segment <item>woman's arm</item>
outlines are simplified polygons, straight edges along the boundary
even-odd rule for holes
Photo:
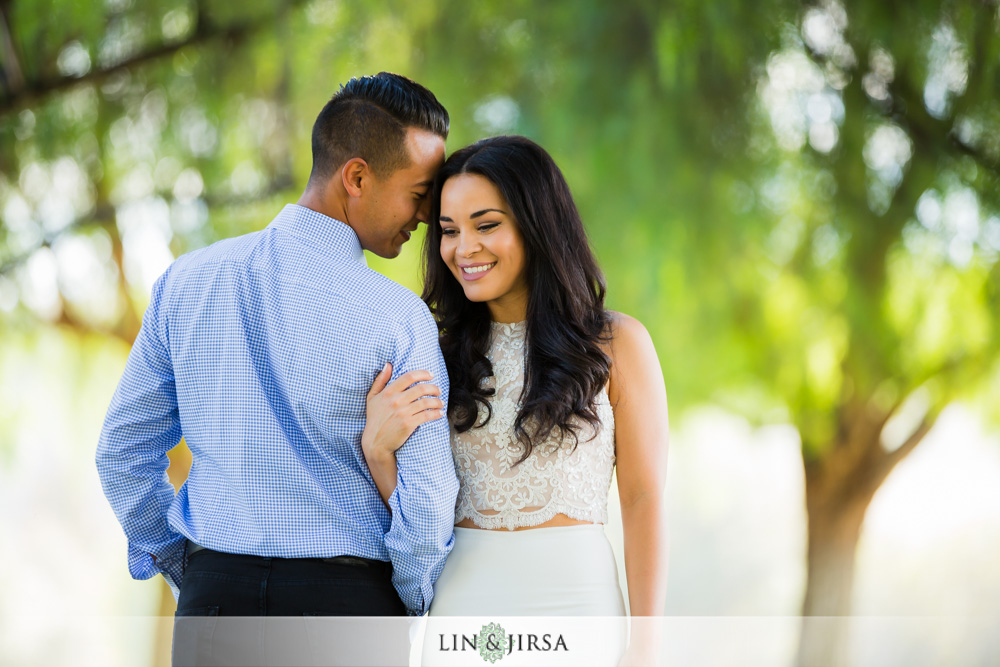
[[[625,560],[631,616],[662,616],[666,598],[668,542],[663,499],[669,438],[667,400],[662,371],[650,336],[640,322],[628,316],[615,314],[611,347],[612,364],[609,396],[614,410],[616,433],[616,465],[623,524]]]
[[[362,448],[365,459],[380,495],[387,506],[390,497],[396,488],[398,475],[396,452],[420,424],[444,417],[444,404],[438,397],[441,392],[437,385],[425,384],[433,379],[428,371],[412,371],[401,376],[387,387],[392,371],[392,365],[387,363],[375,379],[367,397],[366,410],[366,422],[362,437]]]

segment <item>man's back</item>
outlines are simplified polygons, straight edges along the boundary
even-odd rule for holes
[[[432,317],[416,295],[367,268],[357,237],[347,225],[299,206],[288,206],[265,230],[222,242],[179,258],[156,284],[142,330],[108,414],[99,450],[99,465],[108,495],[130,537],[130,568],[141,579],[161,571],[180,582],[183,538],[219,552],[270,557],[303,558],[347,555],[394,562],[394,584],[410,610],[420,611],[450,546],[450,521],[442,522],[453,505],[455,481],[445,419],[420,426],[399,454],[400,475],[422,490],[421,502],[411,507],[399,497],[389,512],[372,482],[360,448],[366,396],[374,377],[389,360],[396,376],[418,368],[432,371],[447,403],[447,378]],[[188,479],[175,500],[164,485],[160,455],[183,434],[194,460]],[[122,451],[147,448],[151,457],[138,467]],[[168,504],[167,524],[142,519]],[[426,507],[427,490],[439,496],[441,507]],[[143,502],[136,502],[135,485],[149,486]]]

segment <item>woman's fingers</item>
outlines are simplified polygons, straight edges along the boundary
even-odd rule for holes
[[[408,418],[409,423],[412,427],[407,437],[421,425],[444,417],[446,416],[446,411],[442,409],[432,408],[419,411]]]
[[[440,397],[441,391],[437,385],[426,383],[421,383],[411,387],[399,395],[399,400],[404,404],[412,403],[425,396]]]
[[[409,403],[408,413],[415,414],[430,410],[439,412],[444,408],[444,404],[440,399],[433,397],[425,397]]]
[[[383,368],[376,377],[368,394],[369,401],[374,396],[382,392],[391,377],[392,369],[392,364],[387,362]]]
[[[387,363],[382,371],[377,375],[368,394],[366,423],[362,438],[362,446],[366,453],[373,448],[394,452],[401,447],[417,427],[426,423],[446,416],[445,404],[439,397],[442,392],[437,386],[429,383],[433,376],[429,371],[418,370],[405,373],[389,384],[393,367]]]
[[[417,414],[420,416],[421,420],[420,424],[425,423],[446,417],[446,411],[443,409],[439,410],[437,409],[430,409]]]
[[[389,384],[392,372],[392,363],[386,363],[373,382],[372,386],[368,393],[368,399],[385,392],[387,398],[396,395],[401,395],[404,402],[411,402],[421,395],[440,395],[440,389],[435,385],[427,384],[434,378],[429,371],[419,370],[408,372]]]
[[[432,380],[433,376],[429,371],[423,370],[415,370],[402,375],[392,382],[386,391],[391,394],[401,393],[409,389],[412,385],[422,382],[428,382]]]

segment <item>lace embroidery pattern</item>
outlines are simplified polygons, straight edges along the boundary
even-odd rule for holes
[[[596,409],[601,425],[596,434],[586,422],[579,420],[579,444],[574,451],[571,436],[561,443],[558,432],[534,446],[531,454],[520,465],[514,466],[524,451],[514,435],[514,424],[520,405],[520,395],[524,380],[525,339],[526,323],[512,324],[492,323],[491,342],[487,355],[493,366],[494,376],[485,381],[497,390],[492,399],[493,416],[486,426],[458,434],[452,427],[451,442],[460,486],[456,511],[456,522],[469,517],[481,529],[511,529],[539,525],[562,513],[574,519],[599,523],[607,523],[607,497],[615,460],[614,416],[606,391],[602,389],[596,400]],[[487,415],[481,405],[477,424]]]

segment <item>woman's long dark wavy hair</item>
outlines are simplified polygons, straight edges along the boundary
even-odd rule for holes
[[[563,175],[548,153],[533,141],[519,136],[500,136],[481,140],[452,154],[436,177],[424,253],[425,282],[422,296],[439,323],[441,347],[451,381],[449,415],[457,432],[484,426],[493,415],[489,399],[495,392],[482,382],[494,372],[486,354],[489,343],[491,316],[486,304],[469,301],[462,288],[441,257],[440,203],[443,184],[457,174],[480,174],[496,186],[509,206],[523,238],[529,291],[526,328],[526,363],[520,410],[515,422],[515,436],[525,449],[518,463],[528,458],[535,444],[545,441],[555,430],[561,439],[570,434],[579,445],[578,425],[570,419],[577,416],[597,431],[600,425],[594,401],[609,379],[610,360],[601,345],[610,339],[610,315],[604,308],[606,284],[590,248],[581,219]],[[480,404],[486,408],[486,418],[477,425]]]

